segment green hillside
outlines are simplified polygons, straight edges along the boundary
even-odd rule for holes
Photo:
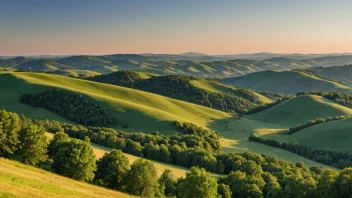
[[[197,80],[192,80],[191,82],[194,86],[199,88],[202,89],[213,92],[226,94],[241,95],[241,92],[244,91],[248,91],[251,95],[253,97],[257,98],[257,100],[261,101],[261,104],[264,104],[272,102],[271,100],[264,96],[260,94],[253,91],[240,89],[236,88],[232,86],[227,85],[213,81],[199,79]]]
[[[88,70],[57,70],[49,73],[59,75],[65,76],[80,77],[89,77],[94,76],[102,74],[100,73]]]
[[[351,140],[352,142],[352,135],[351,131],[352,127],[352,119],[347,119],[345,120],[340,120],[318,124],[304,129],[290,135],[271,135],[263,136],[263,138],[273,139],[282,142],[297,142],[300,144],[308,146],[314,148],[322,149],[336,151],[345,151],[352,152]]]
[[[330,79],[341,82],[350,86],[352,86],[352,65],[346,65],[348,66],[344,66],[326,67],[327,68],[321,67],[307,70],[310,72],[318,76],[324,77]]]
[[[334,121],[316,125],[302,130],[290,135],[287,135],[285,130],[292,127],[302,124],[319,117],[324,118],[342,115],[352,115],[352,109],[351,109],[319,96],[311,95],[303,95],[289,100],[261,112],[251,115],[244,116],[235,120],[224,123],[223,127],[228,126],[228,130],[222,130],[222,134],[225,138],[245,141],[251,134],[255,133],[265,139],[273,139],[282,142],[297,142],[314,148],[318,148],[330,150],[342,150],[340,151],[352,150],[352,147],[348,143],[352,137],[348,132],[351,127],[348,120]],[[274,153],[277,148],[272,148]]]
[[[224,83],[233,85],[239,87],[246,88],[258,91],[268,91],[289,94],[295,94],[300,91],[317,91],[315,90],[324,91],[333,91],[348,92],[352,92],[351,88],[341,84],[323,79],[307,74],[301,72],[289,71],[284,72],[270,71],[264,71],[246,75],[241,77],[231,78],[224,79],[222,82]]]
[[[107,189],[86,183],[78,181],[61,176],[30,166],[14,161],[1,158],[0,161],[0,197],[7,198],[30,198],[34,197],[41,198],[54,197],[52,198],[61,197],[84,197],[99,198],[104,197],[108,198],[115,197],[127,198],[128,197],[135,197],[124,193]]]
[[[229,118],[231,116],[226,113],[201,106],[168,98],[154,94],[149,93],[127,88],[99,83],[83,80],[48,74],[32,73],[4,73],[0,75],[0,92],[4,95],[0,99],[0,107],[10,111],[25,115],[31,118],[42,119],[52,119],[62,121],[67,121],[56,115],[42,109],[36,109],[20,103],[18,99],[21,94],[28,93],[38,93],[48,89],[59,88],[68,90],[82,94],[85,94],[99,101],[108,103],[114,111],[113,112],[121,124],[129,125],[128,131],[140,131],[152,133],[157,130],[163,133],[171,132],[175,130],[169,122],[176,120],[192,122],[202,126],[207,126],[212,122],[221,119]],[[121,125],[117,125],[113,128],[119,129]]]

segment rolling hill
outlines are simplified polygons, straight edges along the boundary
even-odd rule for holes
[[[305,70],[309,72],[310,72],[318,76],[319,76],[337,81],[342,82],[342,83],[347,85],[352,86],[352,65],[347,65],[345,66],[324,67],[321,67],[309,69]]]
[[[296,162],[300,161],[304,162],[309,166],[320,164],[284,150],[279,149],[253,142],[249,142],[247,137],[242,132],[241,128],[235,125],[236,120],[226,113],[197,105],[164,97],[159,95],[122,87],[66,77],[57,75],[37,73],[4,73],[0,74],[0,93],[4,96],[0,98],[0,108],[26,116],[33,119],[49,119],[64,122],[70,122],[65,119],[49,111],[40,108],[36,108],[20,103],[18,99],[21,94],[26,93],[38,93],[49,89],[58,88],[86,95],[110,105],[114,113],[119,119],[120,123],[129,124],[129,128],[123,128],[119,125],[111,126],[116,129],[125,131],[136,132],[154,133],[156,131],[165,134],[172,134],[176,131],[169,121],[178,120],[182,122],[192,122],[196,124],[219,132],[224,138],[222,140],[223,150],[227,152],[234,151],[240,152],[247,151],[261,154],[272,155],[277,155],[278,158],[292,162]],[[228,134],[237,134],[233,136]]]
[[[17,57],[5,59],[0,59],[0,67],[14,68],[26,71],[53,71],[62,69],[81,70],[89,70],[101,73],[108,73],[120,70],[135,70],[154,73],[163,75],[178,74],[192,75],[199,77],[215,77],[220,78],[241,76],[255,72],[270,70],[287,71],[294,69],[309,69],[313,67],[323,66],[324,67],[340,65],[344,65],[352,63],[352,55],[336,54],[329,55],[279,54],[264,53],[243,55],[222,55],[216,56],[202,55],[195,53],[180,54],[182,55],[164,54],[119,54],[95,56],[75,56],[55,57],[41,56],[28,58],[24,57]]]
[[[193,103],[219,110],[234,113],[243,113],[248,111],[259,105],[265,104],[271,101],[266,97],[252,91],[244,89],[239,89],[213,81],[198,79],[198,78],[181,75],[153,76],[149,78],[141,78],[140,73],[132,71],[120,71],[109,74],[88,78],[88,80],[132,88],[158,94],[168,97]]]
[[[308,92],[317,90],[321,91],[325,91],[352,92],[351,88],[347,86],[331,81],[307,74],[302,72],[290,71],[281,72],[275,71],[265,71],[249,74],[244,76],[232,78],[227,78],[222,80],[223,83],[230,84],[238,87],[250,89],[257,91],[268,91],[287,94],[295,94],[301,91],[308,91]]]
[[[36,109],[20,103],[18,99],[21,94],[28,93],[37,93],[49,89],[58,88],[72,91],[81,94],[85,94],[95,99],[109,104],[121,123],[129,126],[129,128],[123,130],[139,132],[140,131],[151,133],[157,131],[164,133],[174,132],[174,130],[170,122],[176,120],[192,122],[205,127],[213,121],[231,117],[226,113],[201,106],[181,101],[175,100],[154,94],[127,88],[83,80],[48,74],[34,73],[4,73],[0,75],[0,92],[5,96],[0,98],[0,108],[10,111],[25,115],[31,118],[40,119],[52,119],[62,121],[67,121],[54,114],[42,109]],[[120,124],[113,127],[120,130]]]
[[[2,158],[0,160],[0,197],[9,198],[15,197],[28,198],[35,197],[39,198],[54,197],[86,197],[97,198],[104,197],[108,198],[113,197],[122,197],[120,198],[135,197],[124,193],[107,189],[61,176],[30,166],[14,161]]]
[[[254,114],[242,117],[227,123],[228,127],[233,130],[221,130],[223,131],[222,135],[228,139],[245,139],[250,135],[255,133],[265,139],[273,139],[282,142],[297,142],[312,148],[317,148],[329,150],[352,151],[352,147],[346,143],[352,138],[351,133],[348,133],[350,125],[350,120],[333,121],[309,127],[290,135],[287,135],[285,130],[319,117],[324,118],[343,115],[352,115],[352,109],[346,107],[324,98],[314,95],[303,95],[291,99],[261,112]],[[341,142],[340,146],[337,145]],[[331,141],[339,140],[335,142]]]

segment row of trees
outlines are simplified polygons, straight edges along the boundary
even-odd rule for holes
[[[314,92],[301,92],[297,93],[297,96],[301,95],[310,94],[321,96],[328,99],[335,101],[335,102],[348,107],[352,108],[352,96],[350,93],[336,92],[325,92],[318,91]]]
[[[327,150],[309,148],[309,147],[295,143],[287,143],[285,142],[281,143],[275,140],[265,139],[262,138],[254,134],[249,137],[249,141],[258,142],[270,146],[279,148],[284,149],[317,162],[335,167],[341,169],[352,166],[352,153],[350,152],[331,151]]]
[[[328,117],[327,119],[321,118],[317,118],[313,120],[309,120],[307,123],[298,125],[294,127],[289,128],[287,134],[292,134],[309,127],[319,124],[332,121],[347,119],[351,118],[351,116],[345,115],[347,116],[342,116]]]
[[[54,112],[67,119],[74,122],[85,125],[96,126],[106,126],[110,124],[117,124],[117,119],[111,115],[110,109],[104,104],[94,101],[95,100],[83,96],[58,89],[56,90],[51,90],[47,91],[37,94],[25,94],[20,97],[20,101],[25,104],[32,105],[30,106],[44,108]]]
[[[128,87],[145,91],[154,93],[176,99],[182,100],[201,105],[220,110],[228,112],[244,113],[252,109],[262,102],[259,97],[249,90],[243,89],[239,89],[227,94],[211,92],[194,86],[191,82],[193,80],[200,80],[194,77],[177,75],[161,76],[156,76],[146,79],[141,78],[139,74],[133,71],[119,71],[108,74],[87,78],[89,80],[111,84]]]

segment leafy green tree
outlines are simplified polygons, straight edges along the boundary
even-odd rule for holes
[[[158,181],[160,186],[161,192],[161,193],[165,193],[163,194],[168,197],[172,197],[175,196],[176,191],[175,182],[173,178],[174,177],[170,169],[165,169],[165,170],[160,177]]]
[[[22,129],[20,133],[20,142],[21,147],[19,151],[19,152],[23,158],[23,162],[27,164],[34,165],[35,165],[46,160],[47,158],[47,137],[46,139],[44,128],[41,126],[36,125],[29,121],[28,126],[27,124],[26,128]]]
[[[123,154],[121,150],[115,150],[115,149],[108,153],[105,153],[103,157],[97,162],[97,166],[96,179],[103,185],[116,189],[120,189],[122,185],[123,178],[128,170],[129,170],[129,161],[127,157],[123,155]]]
[[[91,146],[89,142],[73,139],[68,142],[63,142],[58,145],[59,148],[57,152],[54,152],[53,158],[52,169],[56,172],[60,174],[77,180],[84,181],[89,181],[93,180],[94,176],[94,172],[96,171],[96,159]]]
[[[153,162],[147,160],[139,159],[132,164],[131,169],[124,180],[126,183],[125,187],[126,191],[132,194],[144,197],[154,197],[159,194],[159,187],[156,169]]]
[[[221,198],[230,198],[232,197],[232,193],[229,186],[225,184],[219,184],[218,187],[218,194],[221,195]]]
[[[191,197],[196,198],[210,198],[217,197],[217,189],[218,185],[216,179],[212,177],[210,173],[206,172],[205,168],[192,167],[190,171],[186,174],[186,178],[179,181],[178,188],[178,196],[182,198],[187,198]]]
[[[324,171],[319,179],[318,184],[318,190],[317,190],[319,197],[324,197],[329,198],[336,197],[337,193],[337,189],[335,183],[338,176],[338,172],[334,170],[330,169],[328,169]]]
[[[60,144],[65,142],[69,142],[70,140],[69,136],[65,133],[63,132],[59,132],[55,134],[53,138],[50,142],[48,146],[48,154],[50,158],[54,158],[53,157],[60,148],[61,147]]]
[[[352,168],[345,168],[344,170],[340,172],[337,178],[336,182],[338,193],[338,197],[341,198],[351,198],[352,196]]]
[[[18,149],[19,145],[19,132],[21,128],[21,121],[18,115],[14,113],[6,112],[5,110],[1,110],[3,111],[0,111],[0,157],[5,157],[9,155],[10,154],[12,154]]]

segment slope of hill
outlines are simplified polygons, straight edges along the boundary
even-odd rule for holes
[[[229,121],[224,127],[226,126],[230,129],[225,130],[217,129],[223,131],[222,135],[226,138],[231,139],[247,139],[251,134],[255,133],[265,139],[272,139],[287,142],[298,142],[314,148],[318,148],[330,150],[352,150],[352,146],[342,141],[341,146],[336,146],[341,139],[345,138],[346,142],[352,138],[352,134],[348,132],[349,123],[347,124],[350,120],[333,121],[306,128],[296,133],[289,135],[286,134],[286,129],[302,124],[319,117],[324,118],[345,115],[352,115],[352,109],[341,105],[320,96],[310,95],[303,95],[291,99],[266,110],[255,114],[245,116],[236,120]],[[332,138],[333,134],[342,134]],[[333,143],[332,140],[340,140]],[[335,146],[335,149],[331,149]]]
[[[28,198],[35,197],[39,198],[54,197],[93,197],[97,198],[104,197],[108,198],[113,197],[122,197],[120,198],[134,197],[127,194],[116,191],[110,190],[100,187],[64,177],[30,166],[22,164],[18,162],[0,158],[0,197],[19,197]]]
[[[80,77],[89,77],[94,76],[102,74],[100,73],[88,70],[56,70],[52,72],[49,73],[53,74],[65,76]]]
[[[58,88],[72,91],[81,94],[85,94],[99,101],[105,102],[109,104],[113,110],[113,114],[118,118],[120,124],[128,125],[129,128],[123,130],[130,131],[140,131],[152,133],[159,130],[162,134],[175,131],[170,122],[176,120],[191,122],[202,126],[206,126],[212,122],[221,119],[228,118],[231,116],[226,113],[198,105],[193,104],[168,98],[158,95],[132,89],[99,83],[83,80],[54,75],[49,74],[31,73],[6,73],[0,75],[0,92],[4,95],[0,99],[0,107],[10,111],[25,115],[31,118],[42,119],[53,119],[63,121],[65,120],[54,114],[42,109],[36,109],[20,103],[18,99],[21,94],[28,93],[38,93],[49,89]],[[116,125],[115,128],[119,129],[121,125]]]
[[[341,82],[350,86],[352,86],[352,65],[347,65],[343,66],[325,67],[311,68],[313,69],[307,69],[307,71],[319,76],[337,81]]]
[[[282,72],[272,71],[264,71],[246,75],[241,77],[229,78],[222,80],[223,83],[230,84],[239,87],[246,88],[258,91],[268,91],[281,93],[288,94],[295,94],[300,91],[313,91],[317,90],[322,91],[331,91],[348,92],[352,92],[351,88],[341,84],[327,80],[323,79],[307,74],[301,72],[291,71]]]
[[[352,142],[352,135],[351,131],[352,127],[352,119],[347,119],[345,120],[340,120],[319,124],[306,128],[295,133],[290,135],[280,135],[276,134],[268,135],[264,135],[263,138],[276,140],[280,142],[296,142],[302,145],[305,145],[314,148],[335,151],[343,151],[352,152],[351,140]]]
[[[193,77],[178,75],[160,76],[156,76],[146,79],[142,79],[137,72],[131,71],[122,71],[104,75],[88,78],[89,80],[122,86],[128,87],[145,91],[162,95],[168,97],[201,105],[222,111],[238,113],[244,113],[252,109],[256,106],[270,102],[270,100],[265,97],[246,89],[239,89],[231,88],[231,86],[223,85],[219,83],[203,80]],[[217,89],[222,91],[213,91]]]

